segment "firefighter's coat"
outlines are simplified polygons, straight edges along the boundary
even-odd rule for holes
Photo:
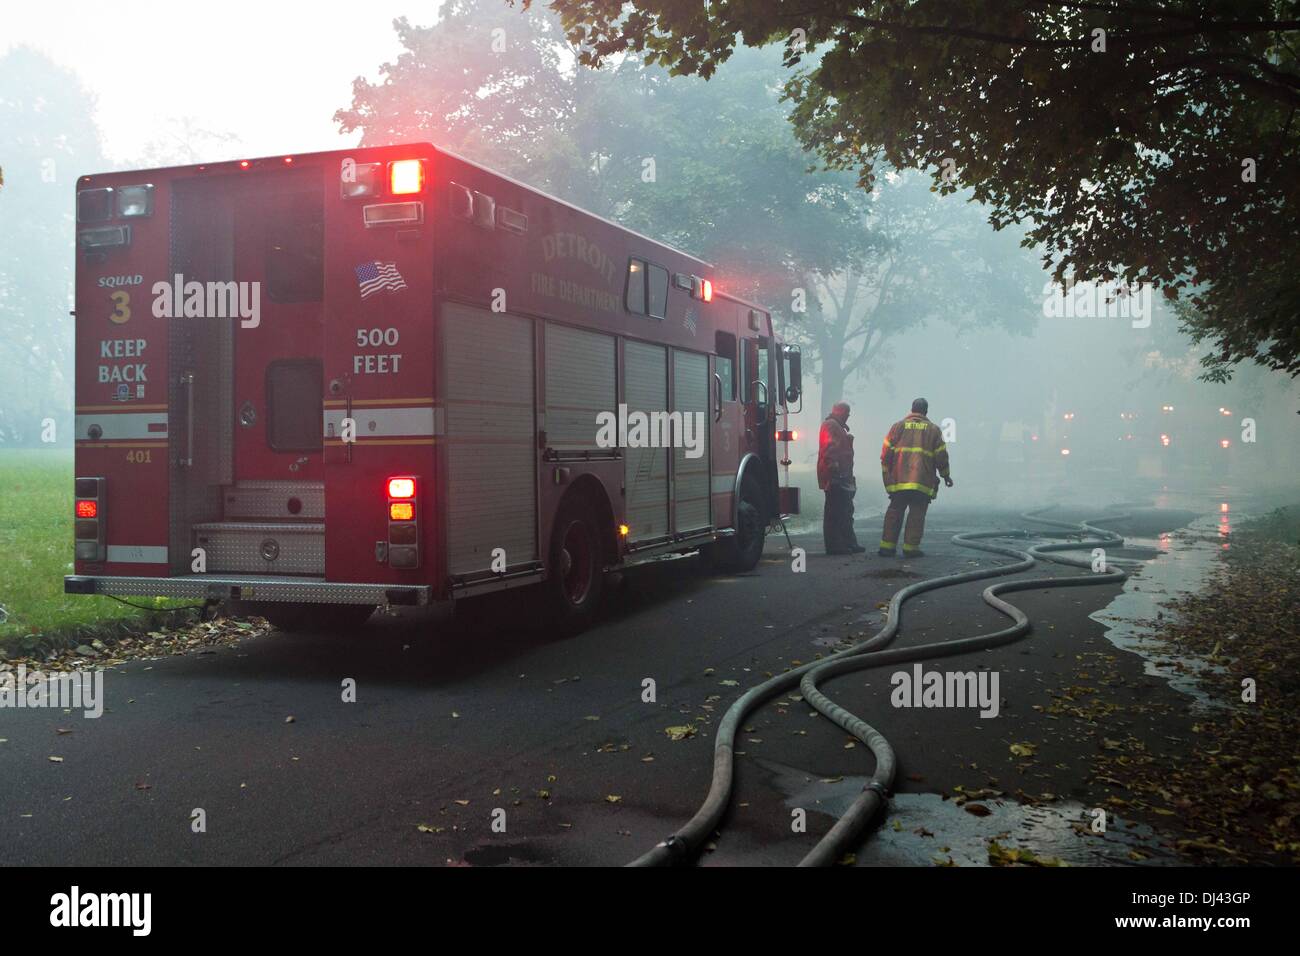
[[[932,499],[937,495],[939,477],[949,477],[949,458],[940,428],[919,413],[912,413],[891,427],[883,443],[881,455],[882,477],[886,491],[891,494],[901,491],[922,491]]]
[[[817,465],[817,472],[819,488],[825,491],[831,484],[833,479],[850,479],[853,475],[854,457],[853,436],[841,421],[833,416],[829,416],[822,422],[819,438],[819,453]]]

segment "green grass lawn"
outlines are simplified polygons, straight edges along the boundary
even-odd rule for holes
[[[21,635],[73,631],[90,625],[139,616],[142,612],[107,597],[64,595],[63,576],[73,572],[73,454],[69,451],[0,449],[0,602],[8,616],[0,626],[0,645],[13,645]],[[133,604],[154,604],[161,609],[178,603],[132,597]]]

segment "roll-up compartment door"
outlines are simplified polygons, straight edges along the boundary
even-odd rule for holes
[[[616,350],[613,336],[548,323],[545,329],[545,389],[546,393],[545,426],[547,446],[559,453],[597,450],[598,413],[616,411]]]
[[[626,521],[629,527],[628,541],[632,543],[665,536],[669,533],[668,520],[668,449],[663,447],[628,447],[625,451]],[[667,411],[667,348],[629,341],[624,346],[625,401],[630,419],[633,413],[642,412],[648,417],[655,412]]]
[[[708,360],[704,354],[673,350],[673,411],[681,414],[681,433],[674,436],[673,459],[673,484],[675,508],[675,532],[682,533],[710,527],[709,389]]]
[[[450,303],[443,305],[441,335],[445,425],[439,439],[447,466],[446,530],[448,569],[454,575],[490,569],[493,549],[504,548],[508,567],[537,560],[536,525],[536,473],[534,385],[534,328],[531,320]]]

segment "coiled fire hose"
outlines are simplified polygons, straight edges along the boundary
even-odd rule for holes
[[[689,860],[716,828],[729,804],[734,778],[734,745],[737,731],[748,714],[768,700],[798,684],[807,703],[870,748],[876,764],[872,776],[847,812],[803,859],[799,866],[822,866],[834,863],[859,837],[892,792],[896,763],[893,748],[879,732],[820,692],[817,683],[851,671],[960,654],[1009,643],[1032,631],[1024,611],[1001,599],[999,594],[1042,588],[1082,586],[1122,582],[1128,575],[1110,562],[1105,570],[1093,572],[1091,560],[1056,553],[1084,549],[1122,547],[1124,538],[1088,522],[1119,520],[1128,515],[1110,515],[1073,523],[1039,517],[1048,508],[1020,515],[1025,520],[1059,529],[1036,535],[1028,531],[989,531],[954,535],[952,541],[961,546],[1017,559],[1013,563],[921,580],[896,591],[890,599],[885,625],[873,636],[823,659],[805,664],[751,688],[733,703],[719,723],[715,740],[713,777],[707,797],[695,815],[675,833],[632,862],[630,866],[667,866]],[[909,647],[883,650],[899,633],[902,604],[919,594],[971,581],[1017,573],[1033,567],[1038,559],[1089,569],[1088,575],[1023,579],[991,585],[982,592],[984,602],[1013,621],[1009,627],[987,634]],[[1025,550],[987,543],[985,539],[1034,537],[1048,535],[1077,537],[1066,542],[1037,544]]]

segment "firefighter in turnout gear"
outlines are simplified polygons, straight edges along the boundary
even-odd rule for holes
[[[838,402],[821,425],[817,469],[819,487],[826,493],[823,524],[825,550],[827,554],[850,554],[862,552],[866,549],[858,544],[853,527],[853,500],[856,490],[853,468],[854,457],[853,438],[847,427],[850,408],[846,402]]]
[[[949,488],[954,484],[949,474],[949,458],[940,428],[927,419],[928,403],[923,397],[913,402],[908,416],[891,427],[883,443],[881,455],[882,479],[890,500],[884,519],[884,525],[878,553],[882,556],[895,556],[900,529],[903,530],[903,552],[905,557],[918,557],[924,554],[920,547],[928,505],[937,495],[939,477]]]

